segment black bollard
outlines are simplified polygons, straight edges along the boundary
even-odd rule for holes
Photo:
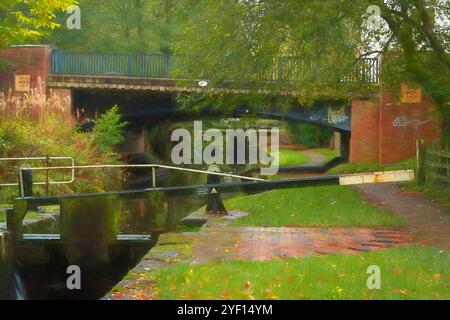
[[[207,196],[207,199],[206,214],[222,215],[226,215],[227,213],[219,192],[216,188],[212,188],[209,192]],[[207,183],[208,185],[212,184],[216,184],[220,183],[220,177],[216,175],[211,175],[211,174],[207,176]]]
[[[20,190],[19,190],[21,197],[33,197],[33,176],[32,171],[28,165],[22,165],[20,169],[19,185]],[[32,204],[28,204],[28,210],[31,211],[38,211],[38,207],[36,205]]]

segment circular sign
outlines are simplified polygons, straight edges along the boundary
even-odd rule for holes
[[[206,87],[208,84],[208,82],[204,80],[200,80],[202,81],[198,81],[200,82],[198,83],[200,87]]]

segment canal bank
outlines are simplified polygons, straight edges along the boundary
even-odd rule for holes
[[[207,219],[206,223],[198,229],[191,227],[187,227],[177,232],[168,233],[161,235],[159,242],[108,294],[104,296],[102,300],[154,300],[161,299],[161,292],[172,291],[176,292],[181,286],[189,286],[189,275],[182,278],[187,280],[183,284],[174,282],[169,286],[161,286],[161,275],[184,267],[188,269],[203,268],[206,273],[220,266],[226,269],[228,264],[251,262],[255,265],[259,262],[281,261],[318,256],[355,255],[406,246],[411,244],[406,229],[397,227],[381,227],[377,228],[361,227],[260,227],[233,227],[234,222],[247,216],[247,212],[231,211],[225,216],[217,216],[197,214],[191,214],[192,219]],[[213,278],[204,279],[204,286],[220,287],[220,280],[227,279],[218,275],[217,285],[213,285]],[[197,294],[203,298],[211,299],[204,289],[197,289],[188,294]],[[189,295],[179,297],[179,299],[189,299]],[[242,273],[248,273],[246,269],[241,269]],[[240,277],[236,273],[230,277]]]

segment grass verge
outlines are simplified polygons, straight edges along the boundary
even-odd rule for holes
[[[388,249],[356,255],[315,256],[296,259],[262,261],[224,261],[219,263],[199,265],[178,264],[149,275],[156,283],[158,290],[157,298],[170,300],[179,299],[273,299],[390,299],[450,299],[450,256],[446,253],[430,247],[405,247],[401,248]],[[370,265],[379,266],[381,274],[381,290],[368,290],[367,285],[368,277],[367,270]]]
[[[414,192],[422,193],[422,195],[431,200],[436,201],[443,206],[450,208],[450,189],[443,186],[442,187],[430,185],[426,186],[419,185],[416,181],[414,181],[402,185],[403,189]]]
[[[353,187],[333,186],[319,186],[317,187],[277,190],[249,196],[241,196],[225,201],[225,206],[228,210],[241,211],[249,213],[246,217],[233,221],[232,226],[319,226],[323,227],[332,226],[350,227],[367,226],[401,226],[405,224],[402,217],[394,215],[384,208],[378,208],[366,203]]]
[[[356,164],[348,163],[339,165],[331,169],[326,173],[331,174],[347,174],[367,172],[387,171],[398,170],[412,170],[416,169],[416,164],[415,159],[411,159],[395,165],[385,165],[385,166],[373,163],[360,163]]]
[[[300,151],[284,149],[280,149],[279,152],[279,166],[281,167],[286,166],[303,165],[309,162],[310,158],[305,154]]]

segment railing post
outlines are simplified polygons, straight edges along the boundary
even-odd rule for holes
[[[132,53],[128,53],[127,58],[127,75],[131,77],[132,75],[132,63],[133,55]]]
[[[153,189],[156,189],[156,169],[153,165],[152,170],[152,185]]]
[[[168,54],[164,54],[164,73],[163,77],[169,77],[170,73],[170,58]]]
[[[46,173],[46,195],[48,198],[49,192],[49,171],[47,168]],[[49,165],[49,162],[50,158],[48,154],[46,157],[46,166],[48,169]]]
[[[20,194],[22,198],[31,197],[33,197],[33,176],[32,171],[29,165],[23,165],[20,167],[19,178],[19,182]],[[38,207],[36,205],[32,204],[31,205],[27,205],[27,210],[32,211],[38,211]]]
[[[28,165],[21,165],[20,169],[19,178],[19,183],[20,193],[21,197],[32,197],[33,195],[33,183],[32,170],[30,170],[30,166]]]
[[[417,173],[417,183],[420,185],[424,185],[426,181],[426,175],[425,177],[427,157],[426,151],[423,145],[423,140],[417,140],[416,143],[416,151],[417,165],[416,169]]]

